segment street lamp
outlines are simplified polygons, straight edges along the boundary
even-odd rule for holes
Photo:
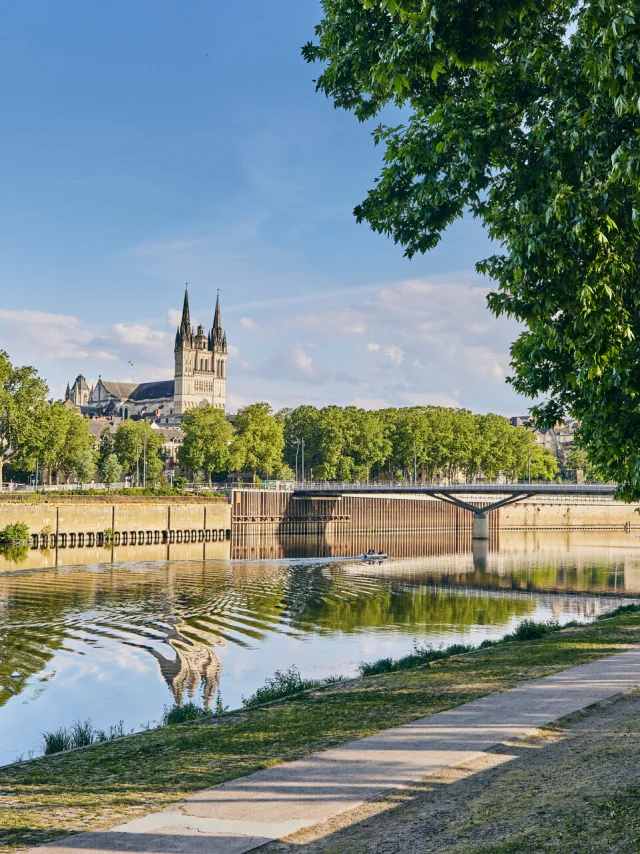
[[[304,484],[304,450],[305,442],[304,438],[299,438],[293,441],[296,445],[296,460],[295,464],[296,468],[296,482],[298,482],[298,451],[301,447],[301,476],[300,481]]]

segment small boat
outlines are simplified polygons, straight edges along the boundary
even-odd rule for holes
[[[359,558],[361,560],[374,562],[386,560],[388,556],[386,553],[380,552],[373,550],[367,552],[360,555]]]

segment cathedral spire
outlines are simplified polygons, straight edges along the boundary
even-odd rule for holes
[[[184,330],[189,330],[190,332],[191,327],[189,306],[188,293],[188,289],[185,285],[185,292],[181,324],[181,328]]]
[[[221,316],[219,295],[219,291],[218,291],[215,310],[214,316],[213,327],[214,330],[222,330],[221,321]]]
[[[221,319],[220,300],[218,291],[212,329],[209,336],[209,349],[213,350],[214,352],[223,350],[224,332],[222,328]]]

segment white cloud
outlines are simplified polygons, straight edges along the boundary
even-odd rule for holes
[[[48,359],[75,360],[99,358],[105,361],[112,361],[118,358],[108,346],[107,338],[87,329],[78,318],[66,315],[26,310],[0,310],[0,344],[9,351],[14,361],[33,361],[34,351]]]
[[[380,350],[380,345],[376,343],[368,343],[366,346],[366,351],[369,352],[375,352]]]
[[[446,393],[440,393],[436,392],[432,393],[408,392],[403,395],[403,399],[408,403],[414,406],[439,406],[456,408],[461,406],[461,402],[454,397]]]
[[[254,322],[251,318],[244,316],[240,318],[240,324],[243,329],[254,330],[258,328],[258,324]]]
[[[139,323],[130,324],[116,323],[113,327],[113,331],[121,341],[131,346],[157,348],[164,345],[168,337],[165,332],[154,330],[147,324]]]
[[[390,362],[397,366],[401,364],[404,358],[404,353],[398,346],[392,346],[385,349],[384,354]]]
[[[179,310],[170,308],[167,313],[168,325],[172,327],[176,327],[180,325],[182,317],[182,312]]]
[[[297,328],[301,327],[321,333],[328,336],[340,336],[358,334],[364,334],[366,330],[365,320],[361,310],[350,306],[346,306],[339,310],[332,309],[327,311],[299,316],[291,318],[287,321],[287,325]]]

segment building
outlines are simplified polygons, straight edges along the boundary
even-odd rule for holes
[[[219,297],[217,298],[212,328],[207,334],[201,324],[195,332],[191,325],[188,292],[185,291],[181,322],[176,332],[174,351],[174,380],[139,383],[110,382],[101,378],[91,389],[82,373],[78,376],[72,386],[67,385],[65,400],[76,406],[88,417],[109,417],[113,418],[152,417],[169,422],[177,422],[190,409],[212,405],[225,411],[228,349],[226,335],[222,327]]]
[[[561,465],[565,465],[568,451],[575,447],[575,434],[581,423],[574,419],[567,419],[563,422],[557,424],[551,429],[540,429],[533,425],[530,416],[517,416],[510,419],[512,425],[516,427],[525,427],[533,431],[537,444],[543,447],[559,460]]]

